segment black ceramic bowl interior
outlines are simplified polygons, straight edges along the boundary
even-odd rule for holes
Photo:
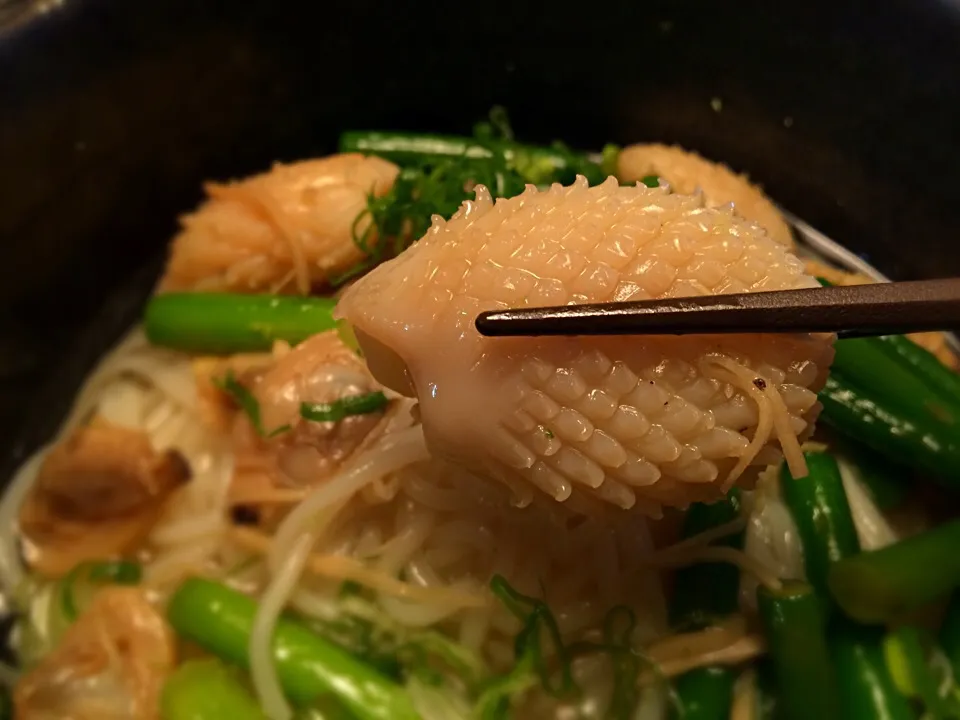
[[[273,162],[329,153],[343,128],[373,128],[464,132],[494,104],[507,106],[518,135],[535,142],[561,138],[576,147],[597,148],[606,142],[659,141],[682,144],[749,173],[774,199],[898,279],[960,275],[960,137],[960,6],[946,0],[888,0],[882,3],[815,0],[800,3],[669,1],[428,3],[169,0],[70,0],[46,13],[21,13],[0,32],[0,235],[4,250],[0,273],[0,479],[53,432],[79,383],[101,352],[138,316],[179,215],[198,203],[203,179],[243,176]]]

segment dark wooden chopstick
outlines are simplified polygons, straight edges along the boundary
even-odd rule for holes
[[[475,320],[478,331],[485,336],[668,335],[736,333],[781,333],[836,332],[846,337],[895,334],[960,328],[960,278],[873,284],[630,302],[576,305],[484,312]]]

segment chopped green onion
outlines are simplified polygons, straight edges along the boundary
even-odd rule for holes
[[[643,660],[632,648],[631,641],[636,625],[636,616],[631,608],[624,606],[615,606],[608,611],[604,619],[604,643],[600,650],[609,654],[613,667],[614,683],[607,715],[613,720],[629,720],[633,715],[639,699],[637,680],[640,670],[640,664]],[[618,631],[617,626],[622,617],[622,626]]]
[[[371,131],[347,131],[340,136],[340,152],[357,152],[382,157],[402,166],[392,188],[382,197],[369,196],[366,209],[355,219],[353,231],[354,242],[366,258],[331,282],[338,285],[397,255],[427,231],[435,214],[449,219],[471,196],[476,185],[485,185],[494,197],[512,197],[522,192],[527,184],[545,186],[555,182],[570,183],[580,174],[593,186],[614,173],[618,147],[604,147],[603,166],[591,160],[586,154],[574,151],[557,142],[547,147],[516,143],[504,109],[493,108],[489,120],[475,124],[472,137],[416,133]]]
[[[261,418],[260,404],[250,391],[237,381],[232,372],[228,372],[222,380],[214,380],[214,384],[233,399],[247,416],[259,436],[269,439],[290,430],[292,426],[285,424],[268,432],[263,426]]]
[[[476,654],[440,632],[427,629],[413,629],[402,626],[389,618],[367,597],[363,587],[352,581],[345,581],[340,587],[338,598],[342,610],[334,620],[311,619],[308,625],[325,638],[332,641],[377,669],[386,676],[401,682],[414,677],[429,684],[447,684],[446,680],[455,680],[456,686],[477,691],[481,681],[488,673],[486,666]]]
[[[490,583],[491,590],[504,604],[510,612],[523,622],[523,626],[515,639],[515,655],[518,660],[529,657],[541,679],[541,683],[547,692],[557,697],[569,694],[578,689],[572,675],[571,658],[563,642],[557,621],[546,602],[525,595],[514,589],[502,575],[495,575]],[[559,685],[554,686],[540,646],[541,632],[545,632],[555,647],[560,666],[561,677]]]
[[[641,183],[650,188],[655,188],[659,187],[659,177],[655,175],[650,175],[642,178]]]
[[[528,649],[528,653],[521,657],[510,671],[504,675],[494,678],[483,688],[475,707],[474,716],[480,720],[502,720],[508,716],[510,700],[536,684],[538,675],[534,666],[535,662],[532,655]]]
[[[349,416],[368,414],[381,411],[387,406],[388,400],[382,391],[374,391],[366,394],[345,397],[330,403],[302,403],[300,409],[301,416],[309,421],[318,422],[338,422]]]
[[[572,662],[576,658],[592,654],[608,654],[612,666],[613,684],[609,705],[605,717],[611,720],[628,720],[633,717],[639,702],[638,677],[642,663],[650,664],[649,660],[634,650],[631,641],[636,625],[636,616],[631,608],[624,606],[613,606],[604,617],[602,642],[582,641],[565,646],[555,617],[545,602],[522,594],[510,586],[502,576],[496,575],[490,583],[491,590],[523,624],[515,639],[516,664],[507,674],[494,679],[480,696],[478,716],[482,718],[505,718],[511,697],[534,684],[538,677],[544,690],[555,697],[569,700],[578,697],[582,691],[572,676]],[[545,635],[554,646],[556,662],[548,662],[540,642]],[[556,684],[551,677],[551,670],[559,666],[560,680]],[[651,665],[656,675],[659,668]]]
[[[69,622],[73,622],[79,617],[80,611],[77,599],[78,590],[91,585],[116,584],[121,585],[138,585],[142,578],[142,568],[138,563],[127,561],[107,561],[105,562],[85,562],[77,565],[63,578],[60,592],[61,608],[63,614]]]
[[[331,281],[332,285],[339,286],[400,253],[414,241],[423,236],[430,227],[434,215],[450,218],[464,202],[474,196],[473,188],[480,184],[485,185],[495,197],[511,197],[523,191],[526,179],[502,156],[483,149],[485,155],[478,157],[462,154],[426,156],[414,161],[413,165],[402,167],[391,189],[381,197],[369,195],[366,207],[353,222],[353,241],[366,258]],[[537,156],[520,152],[514,161],[528,164],[527,171],[541,173],[545,170],[538,165]],[[390,152],[372,152],[390,158]]]
[[[634,611],[626,606],[619,605],[611,608],[605,615],[603,626],[603,639],[600,643],[582,641],[571,644],[567,649],[567,654],[571,659],[593,654],[604,654],[608,656],[612,667],[614,681],[609,704],[605,717],[611,720],[630,720],[635,712],[639,699],[637,680],[642,664],[648,664],[661,681],[659,669],[646,658],[634,651],[631,641],[636,625],[636,617]]]

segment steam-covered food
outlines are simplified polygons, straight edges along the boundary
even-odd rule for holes
[[[946,599],[960,584],[952,500],[960,473],[960,386],[943,336],[934,337],[938,358],[905,337],[838,341],[823,335],[608,338],[482,338],[473,327],[478,312],[501,308],[798,288],[860,279],[809,254],[762,191],[728,169],[681,149],[656,145],[606,146],[600,154],[519,142],[498,111],[467,136],[353,130],[340,137],[341,154],[277,166],[252,178],[207,186],[208,200],[184,220],[143,320],[92,373],[58,435],[13,477],[0,511],[17,532],[0,546],[0,577],[10,612],[15,663],[0,664],[7,705],[17,718],[126,719],[414,720],[751,718],[956,717],[960,708],[960,601]]]

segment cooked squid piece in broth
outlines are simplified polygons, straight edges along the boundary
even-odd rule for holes
[[[771,237],[790,249],[794,244],[790,228],[771,200],[744,176],[738,175],[724,165],[712,162],[694,153],[681,148],[657,144],[635,144],[622,149],[617,160],[617,177],[623,182],[637,182],[654,176],[668,183],[675,192],[686,194],[702,192],[706,204],[711,207],[732,204],[739,215],[765,228]]]
[[[224,184],[209,183],[205,188],[210,199],[195,212],[181,219],[182,230],[172,243],[171,256],[161,286],[164,290],[191,290],[253,292],[309,292],[312,287],[321,286],[365,257],[354,239],[355,233],[362,233],[370,219],[356,220],[367,207],[368,195],[381,196],[389,190],[400,169],[386,160],[351,153],[275,166],[270,171],[241,181]]]
[[[576,338],[483,338],[473,327],[478,312],[497,309],[815,287],[816,280],[805,273],[803,263],[757,225],[739,218],[728,208],[704,208],[702,197],[667,193],[663,188],[622,187],[612,178],[592,189],[583,181],[542,191],[529,187],[521,196],[493,201],[485,187],[449,221],[436,220],[427,235],[394,261],[386,262],[347,290],[338,309],[354,327],[373,374],[388,387],[417,398],[430,452],[509,485],[524,503],[534,490],[579,507],[597,501],[658,514],[663,506],[685,507],[691,502],[716,500],[738,480],[750,481],[749,468],[767,466],[783,453],[797,475],[805,473],[798,439],[810,433],[819,408],[817,397],[832,359],[833,335]]]
[[[176,640],[172,630],[159,612],[138,589],[111,587],[100,591],[87,609],[67,631],[57,647],[19,681],[14,697],[16,720],[152,720],[159,717],[159,698],[166,676],[173,669],[176,659]]]

